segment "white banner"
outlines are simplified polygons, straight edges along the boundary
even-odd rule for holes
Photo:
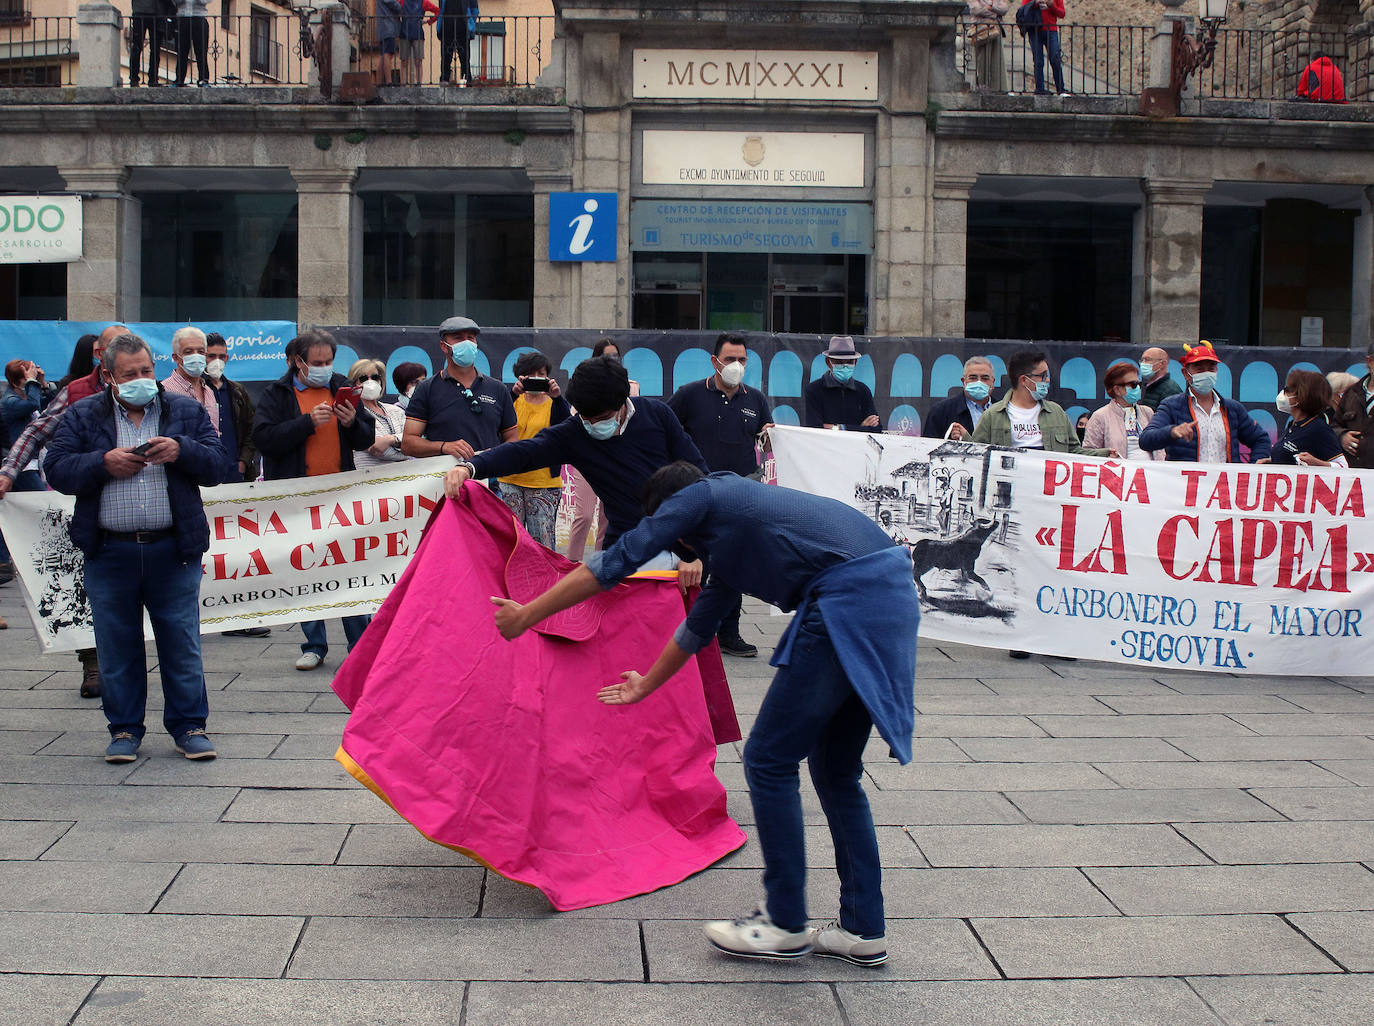
[[[434,457],[322,477],[228,485],[201,491],[211,534],[200,595],[202,632],[215,633],[238,628],[374,613],[404,570],[434,507],[442,500],[442,477],[455,461],[450,457]],[[90,609],[84,585],[84,558],[67,533],[75,499],[55,492],[10,492],[0,503],[0,527],[13,554],[28,610],[44,651],[68,651],[94,646]],[[153,637],[145,618],[145,637]]]
[[[8,196],[0,196],[0,264],[23,264],[79,261],[83,254],[83,222],[80,196],[51,195],[47,196]]]
[[[776,427],[771,430],[778,484],[840,500],[866,513],[896,540],[911,547],[922,602],[923,638],[1160,668],[1262,674],[1362,676],[1372,674],[1364,612],[1374,607],[1374,524],[1367,515],[1363,490],[1374,492],[1374,472],[1319,468],[1120,461],[911,437]]]

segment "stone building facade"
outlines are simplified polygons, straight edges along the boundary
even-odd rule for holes
[[[1112,93],[1047,98],[970,88],[961,66],[963,4],[954,0],[762,0],[758,3],[559,0],[555,42],[539,84],[525,88],[386,90],[372,103],[327,102],[311,87],[133,91],[120,86],[119,14],[103,5],[83,5],[80,79],[73,90],[0,89],[7,144],[0,158],[0,193],[76,192],[84,197],[84,256],[78,262],[0,279],[0,314],[89,320],[269,316],[313,324],[434,324],[443,311],[467,310],[484,323],[554,327],[737,328],[850,334],[1111,340],[1174,345],[1209,334],[1230,344],[1364,346],[1370,341],[1374,288],[1374,111],[1366,101],[1331,108],[1283,101],[1198,98],[1176,119],[1142,117],[1137,96]],[[609,260],[552,258],[572,224],[549,216],[565,193],[611,197],[617,215]],[[1247,4],[1246,18],[1269,6],[1277,25],[1337,23],[1358,35],[1374,2]]]

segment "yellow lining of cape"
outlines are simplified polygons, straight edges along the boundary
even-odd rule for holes
[[[371,791],[425,838],[432,843],[457,852],[506,879],[531,889],[540,890],[535,886],[502,873],[470,849],[440,841],[430,836],[401,814],[394,804],[382,789],[340,745],[337,750],[334,757],[350,775]]]

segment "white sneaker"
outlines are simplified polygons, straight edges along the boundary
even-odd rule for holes
[[[811,939],[814,953],[824,956],[838,958],[860,966],[877,966],[888,960],[884,936],[869,941],[844,929],[836,922],[832,922],[814,931]]]
[[[323,663],[323,657],[317,653],[312,651],[302,652],[295,664],[296,669],[302,671],[307,671],[316,669]]]
[[[728,954],[744,957],[772,959],[791,959],[804,956],[812,950],[810,930],[787,931],[776,927],[764,912],[756,909],[751,915],[730,921],[717,921],[708,923],[703,927],[708,940],[718,949]]]

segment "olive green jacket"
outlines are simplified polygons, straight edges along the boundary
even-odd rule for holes
[[[1042,445],[1045,450],[1083,455],[1107,456],[1111,450],[1083,447],[1063,408],[1051,401],[1042,400],[1038,421],[1042,434]],[[1013,447],[1011,420],[1006,408],[1011,395],[1009,391],[1002,399],[992,404],[980,419],[971,437],[972,442]]]

